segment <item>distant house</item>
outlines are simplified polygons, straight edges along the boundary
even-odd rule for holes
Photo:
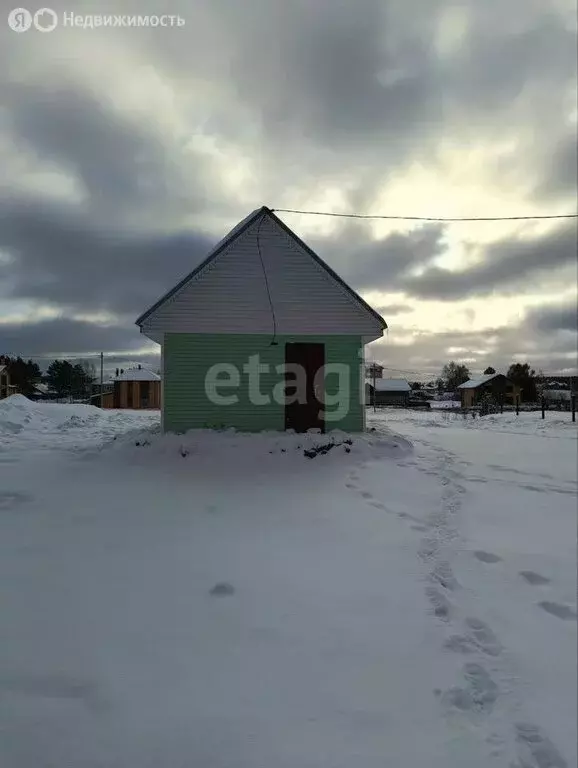
[[[39,382],[33,385],[31,393],[29,395],[29,399],[36,401],[47,400],[51,397],[50,389],[47,383]]]
[[[4,365],[0,365],[0,400],[16,393],[17,389],[16,386],[12,385],[8,366]]]
[[[577,396],[575,392],[568,388],[560,389],[547,388],[541,392],[544,402],[547,406],[565,410],[570,408],[572,402],[572,398]]]
[[[520,397],[521,392],[521,388],[515,384],[503,374],[496,373],[496,374],[481,376],[467,381],[457,387],[460,394],[462,408],[467,408],[475,406],[481,403],[484,399],[489,398],[498,405],[503,404],[515,404],[516,398]]]
[[[161,378],[158,374],[140,367],[127,370],[114,379],[112,391],[104,392],[102,398],[102,407],[120,409],[159,409],[161,404]],[[93,395],[92,402],[100,406],[101,395],[97,394]]]
[[[578,377],[574,376],[543,376],[544,389],[565,390],[571,391],[576,394],[578,391]]]
[[[406,407],[409,403],[411,391],[411,387],[408,381],[404,379],[387,378],[383,378],[372,381],[366,381],[365,388],[367,405],[387,406],[397,406]]]
[[[363,353],[365,345],[382,337],[387,323],[270,209],[264,206],[252,212],[218,243],[202,263],[136,320],[142,334],[161,345],[162,365],[162,431],[182,432],[197,428],[233,428],[251,433],[266,430],[330,430],[363,431],[366,422],[363,404]]]

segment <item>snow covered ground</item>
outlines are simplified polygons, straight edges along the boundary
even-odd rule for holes
[[[0,402],[0,452],[15,451],[60,448],[86,448],[88,444],[100,445],[105,441],[117,435],[148,427],[156,427],[159,423],[159,411],[103,410],[95,406],[72,404],[59,404],[48,402],[33,402],[21,395],[14,395]]]
[[[577,429],[568,415],[507,414],[468,421],[454,413],[387,410],[369,416],[375,431],[341,445],[309,459],[302,452],[325,439],[315,436],[196,433],[183,437],[159,435],[158,414],[32,403],[17,397],[0,402],[0,767],[5,768],[346,768],[483,768],[560,768],[576,765],[576,549]]]

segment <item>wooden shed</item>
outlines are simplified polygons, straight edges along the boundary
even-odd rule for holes
[[[149,370],[138,367],[127,370],[115,378],[112,392],[105,393],[103,398],[102,407],[120,409],[159,409],[161,405],[161,376]],[[98,402],[99,395],[94,396]]]
[[[411,387],[407,380],[394,378],[383,378],[366,381],[366,404],[380,406],[393,406],[408,407],[411,391]]]
[[[165,431],[181,432],[195,428],[234,428],[242,431],[332,429],[363,431],[365,424],[364,391],[364,345],[382,337],[387,323],[271,210],[262,206],[244,219],[211,251],[207,258],[136,321],[144,335],[161,345],[162,367],[162,426]]]
[[[497,373],[468,380],[457,388],[460,393],[462,408],[470,408],[480,404],[483,399],[489,399],[497,405],[506,404],[514,405],[521,392],[521,388],[515,384],[503,374]]]

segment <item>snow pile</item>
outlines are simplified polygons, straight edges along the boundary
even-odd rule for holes
[[[4,400],[0,401],[0,431],[11,433],[21,432],[25,430],[43,431],[47,428],[52,429],[56,426],[62,427],[73,418],[73,424],[83,425],[90,417],[94,417],[98,409],[89,405],[66,405],[47,403],[35,403],[22,395],[12,395]]]
[[[18,433],[24,430],[40,432],[56,428],[65,429],[73,427],[82,427],[98,418],[102,412],[94,406],[87,405],[67,404],[37,403],[31,401],[21,394],[16,394],[0,401],[0,433]]]
[[[577,422],[572,422],[570,412],[558,412],[546,411],[544,420],[541,416],[541,411],[521,411],[517,417],[514,411],[508,411],[501,414],[491,414],[475,420],[477,428],[499,431],[506,429],[511,432],[523,434],[552,434],[566,433],[572,437],[576,435]],[[468,423],[468,427],[473,426]]]
[[[421,427],[436,428],[450,428],[473,430],[486,430],[490,432],[548,436],[576,438],[578,422],[572,422],[570,412],[547,412],[542,420],[540,411],[521,411],[518,416],[514,411],[506,411],[502,414],[489,414],[485,416],[467,414],[445,410],[406,410],[391,408],[384,408],[375,413],[368,413],[368,423],[380,430],[382,425],[387,425],[396,429],[401,425],[405,428],[410,424]]]
[[[21,394],[16,394],[0,401],[0,442],[2,446],[22,447],[26,446],[49,447],[80,447],[85,444],[98,443],[117,434],[126,432],[128,429],[157,424],[159,419],[158,413],[154,412],[137,413],[133,412],[106,411],[95,406],[82,404],[66,404],[31,401]]]
[[[349,434],[336,430],[323,435],[315,432],[303,434],[272,432],[250,434],[233,431],[193,430],[183,435],[171,434],[161,434],[158,430],[150,429],[134,433],[118,440],[114,450],[125,455],[139,456],[141,461],[155,465],[160,459],[177,457],[204,464],[216,464],[246,471],[255,467],[269,467],[280,464],[285,467],[296,459],[298,467],[308,461],[332,463],[386,459],[401,459],[412,451],[412,443],[382,426],[365,434]]]

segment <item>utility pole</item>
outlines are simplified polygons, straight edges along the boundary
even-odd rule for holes
[[[104,364],[104,356],[102,351],[100,354],[100,407],[103,408],[104,406],[104,376],[103,372]]]

